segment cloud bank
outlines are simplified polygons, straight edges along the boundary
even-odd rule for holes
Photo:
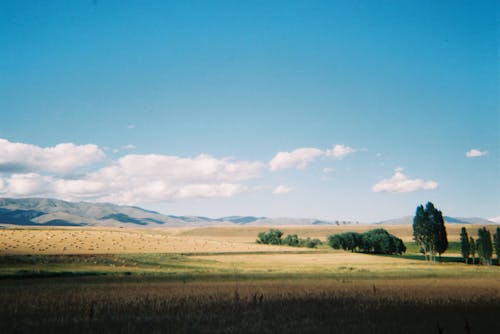
[[[384,179],[379,182],[372,187],[373,192],[388,192],[395,193],[412,192],[420,190],[429,190],[437,188],[438,183],[434,181],[426,181],[419,179],[410,179],[404,174],[402,168],[396,168],[393,175],[390,179]]]
[[[84,145],[78,146],[70,143],[60,144],[53,147],[45,148],[27,144],[13,143],[0,138],[0,196],[24,197],[33,196],[48,196],[71,200],[87,200],[104,201],[125,204],[132,204],[156,201],[169,201],[178,199],[197,198],[231,197],[247,189],[243,182],[260,176],[264,164],[257,161],[237,161],[227,158],[220,159],[204,154],[191,158],[152,154],[148,155],[128,154],[92,172],[77,173],[77,169],[104,159],[104,152],[95,145]],[[73,174],[67,175],[70,170]]]

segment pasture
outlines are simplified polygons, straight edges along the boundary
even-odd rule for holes
[[[428,263],[419,259],[413,244],[406,256],[384,256],[352,253],[331,249],[325,245],[317,249],[255,244],[256,234],[269,227],[199,227],[164,229],[74,228],[0,228],[0,329],[1,333],[48,332],[142,332],[163,333],[218,332],[235,333],[239,332],[272,333],[292,330],[297,332],[356,333],[363,331],[375,333],[494,333],[500,330],[496,315],[500,306],[500,268],[496,266],[468,266],[459,262],[456,244],[461,226],[447,225],[451,248],[443,263]],[[285,234],[296,233],[301,237],[326,239],[327,235],[351,230],[363,232],[374,226],[355,225],[351,226],[297,226],[279,227]],[[407,242],[411,242],[411,226],[383,226],[389,231]],[[475,233],[476,226],[469,226],[468,230]]]

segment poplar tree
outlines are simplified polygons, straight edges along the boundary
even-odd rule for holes
[[[475,264],[476,250],[476,245],[475,241],[473,237],[470,237],[469,247],[470,249],[470,254],[472,255],[472,259],[474,265]]]
[[[442,212],[434,207],[433,203],[427,202],[425,209],[421,204],[417,207],[413,223],[413,235],[416,242],[421,248],[426,259],[434,261],[436,253],[440,255],[445,252],[448,246],[447,234],[442,213]]]
[[[499,266],[500,264],[500,227],[497,227],[496,232],[494,236],[494,247],[496,255],[498,262]]]
[[[491,263],[491,258],[493,249],[492,244],[491,235],[489,231],[484,227],[483,227],[478,230],[478,238],[476,243],[477,245],[477,251],[480,258],[482,262],[487,264],[490,265]]]
[[[470,254],[470,250],[469,239],[466,228],[462,226],[460,236],[461,249],[461,253],[465,263],[468,264],[468,259]]]

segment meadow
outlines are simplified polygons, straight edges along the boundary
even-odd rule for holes
[[[500,325],[496,317],[500,308],[500,267],[494,266],[464,265],[460,260],[457,244],[460,226],[448,226],[450,248],[441,263],[427,263],[419,256],[415,245],[411,243],[411,226],[384,226],[387,230],[403,239],[409,247],[408,254],[401,256],[368,255],[334,250],[324,245],[317,249],[262,245],[255,243],[257,233],[269,227],[199,227],[164,229],[73,228],[0,228],[0,333],[52,332],[141,332],[164,333],[218,332],[227,333],[251,332],[258,333],[294,332],[357,333],[495,333],[500,331]],[[350,230],[365,231],[371,226],[356,225],[352,226],[297,226],[279,227],[286,233],[296,233],[300,236],[324,239],[329,234]],[[468,227],[470,232],[478,227]]]

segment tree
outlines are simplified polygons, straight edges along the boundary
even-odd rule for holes
[[[344,249],[343,244],[343,239],[340,234],[336,234],[334,235],[329,235],[328,238],[328,244],[334,249]]]
[[[281,238],[283,234],[283,232],[279,230],[275,229],[270,229],[267,233],[265,232],[260,232],[258,235],[257,243],[264,244],[268,244],[279,245],[283,242]]]
[[[461,251],[462,257],[463,257],[466,264],[468,264],[468,260],[470,253],[470,248],[469,239],[466,228],[464,227],[462,227],[460,235]]]
[[[353,251],[359,251],[367,253],[384,254],[401,254],[407,250],[402,240],[382,229],[374,229],[361,234],[354,232],[348,232],[328,236],[328,242],[333,249],[341,249]]]
[[[497,227],[496,232],[494,236],[494,247],[496,255],[498,262],[499,266],[500,264],[500,227]]]
[[[470,254],[472,255],[472,259],[474,265],[475,264],[476,250],[476,243],[473,237],[470,237],[469,247],[470,249]]]
[[[484,227],[483,227],[478,230],[477,249],[477,251],[482,263],[485,263],[489,265],[491,264],[491,258],[493,249],[492,244],[491,235],[489,231]]]
[[[283,244],[291,246],[299,246],[300,242],[299,238],[298,238],[297,234],[288,234],[283,240]]]
[[[439,256],[446,251],[448,245],[447,234],[442,213],[434,207],[433,203],[427,202],[425,209],[421,204],[417,208],[413,223],[413,231],[414,239],[421,248],[427,260],[435,261],[435,255],[439,253]]]

